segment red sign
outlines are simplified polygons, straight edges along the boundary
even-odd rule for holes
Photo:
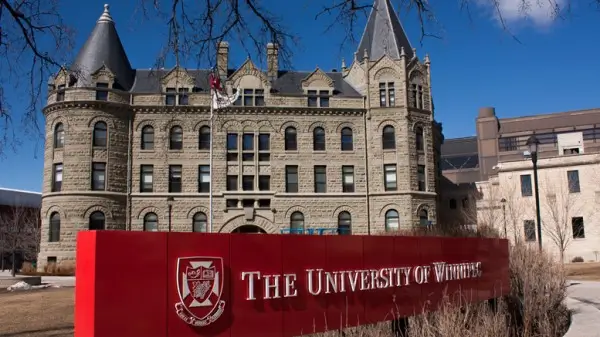
[[[509,291],[508,241],[500,239],[369,236],[254,235],[107,231],[85,231],[78,234],[77,250],[75,328],[75,337],[142,336],[236,336],[295,336],[405,317],[435,309],[445,293],[463,301],[481,301],[500,296]]]

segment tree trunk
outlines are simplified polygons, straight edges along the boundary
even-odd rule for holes
[[[4,251],[3,249],[0,253],[0,258],[1,270],[4,271],[5,269],[5,264]]]
[[[12,256],[12,269],[11,273],[14,278],[16,275],[16,256],[15,251],[13,251]]]

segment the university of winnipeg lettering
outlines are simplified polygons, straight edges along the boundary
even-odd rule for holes
[[[441,283],[454,280],[460,280],[472,278],[478,278],[482,276],[481,262],[474,262],[451,264],[444,262],[435,262],[430,265],[409,266],[374,269],[338,271],[326,271],[322,269],[306,269],[305,273],[307,289],[305,289],[306,293],[315,296],[323,294],[363,291],[396,287],[408,286],[414,284]],[[241,273],[240,279],[246,282],[247,293],[246,300],[256,300],[259,287],[262,287],[262,299],[273,299],[295,297],[300,296],[296,284],[299,275],[293,273],[283,274],[262,274],[258,271],[247,271]]]

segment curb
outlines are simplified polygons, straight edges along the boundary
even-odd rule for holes
[[[565,301],[566,306],[571,312],[571,323],[564,337],[600,337],[600,310],[591,305],[575,299],[567,297]]]

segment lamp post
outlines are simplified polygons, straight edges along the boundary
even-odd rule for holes
[[[504,229],[504,237],[507,238],[507,231],[506,214],[506,209],[505,205],[507,200],[504,198],[501,199],[503,213]]]
[[[170,196],[167,198],[168,208],[168,232],[171,232],[172,230],[172,204],[174,201],[174,197]]]
[[[527,141],[526,145],[528,146],[533,166],[535,202],[536,204],[536,217],[537,223],[538,239],[539,249],[542,250],[542,238],[541,225],[540,204],[539,199],[538,176],[538,169],[537,164],[538,156],[538,147],[540,143],[536,136],[532,135]]]

